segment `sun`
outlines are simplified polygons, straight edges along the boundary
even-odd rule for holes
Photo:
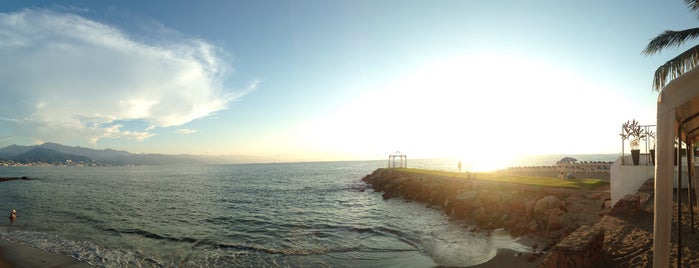
[[[527,58],[508,55],[467,55],[451,57],[433,61],[385,83],[375,85],[364,94],[298,128],[295,134],[306,142],[303,147],[341,154],[360,155],[364,154],[385,155],[397,150],[423,158],[449,158],[460,159],[475,171],[481,171],[505,168],[514,158],[524,155],[554,149],[562,143],[560,135],[549,137],[560,129],[550,119],[566,121],[565,114],[550,113],[558,109],[564,109],[567,103],[550,102],[546,97],[560,97],[562,91],[560,86],[570,82],[553,67]]]

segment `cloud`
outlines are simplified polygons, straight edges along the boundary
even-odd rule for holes
[[[196,131],[198,130],[188,129],[179,129],[175,131],[176,133],[181,134],[190,134],[198,132]]]
[[[229,104],[257,87],[258,81],[253,81],[248,88],[234,92],[225,88],[223,81],[231,71],[230,65],[220,56],[222,50],[204,41],[196,39],[158,40],[157,44],[145,43],[114,27],[73,14],[42,10],[29,9],[11,13],[0,13],[0,95],[0,124],[14,129],[14,134],[41,140],[55,140],[77,137],[95,143],[103,138],[125,138],[143,140],[153,136],[151,131],[157,127],[179,126],[227,108]],[[138,122],[148,127],[141,129],[128,129],[124,122]]]

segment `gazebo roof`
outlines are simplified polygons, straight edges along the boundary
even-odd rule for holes
[[[395,152],[389,156],[399,157],[403,157],[407,156],[399,151],[397,151]]]
[[[699,136],[699,68],[696,68],[672,81],[660,92],[658,99],[658,115],[669,112],[675,114],[675,130],[681,122],[684,126],[683,129],[689,132],[689,136],[691,140],[696,141],[697,136]],[[680,133],[680,138],[685,141],[686,138],[685,133]]]

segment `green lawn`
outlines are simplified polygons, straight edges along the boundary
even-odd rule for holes
[[[583,178],[579,179],[564,179],[544,177],[526,176],[522,176],[489,172],[460,173],[434,170],[408,168],[406,169],[399,169],[402,171],[422,174],[444,176],[462,178],[466,179],[470,177],[475,179],[508,182],[534,186],[551,187],[578,189],[584,189],[588,190],[595,189],[601,186],[609,185],[609,183],[605,181],[596,179],[587,179]]]

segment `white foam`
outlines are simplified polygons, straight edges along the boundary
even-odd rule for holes
[[[497,254],[497,248],[493,246],[488,237],[481,233],[471,232],[459,226],[449,225],[445,226],[430,233],[430,236],[423,237],[421,243],[423,247],[423,251],[432,258],[434,262],[442,266],[459,267],[478,265],[486,262],[492,259]]]
[[[95,266],[108,267],[142,266],[147,263],[147,266],[164,267],[160,261],[153,257],[144,255],[139,251],[133,251],[125,249],[104,249],[92,242],[84,241],[74,241],[43,232],[0,227],[0,238],[16,243],[18,243],[46,251],[68,256]]]

